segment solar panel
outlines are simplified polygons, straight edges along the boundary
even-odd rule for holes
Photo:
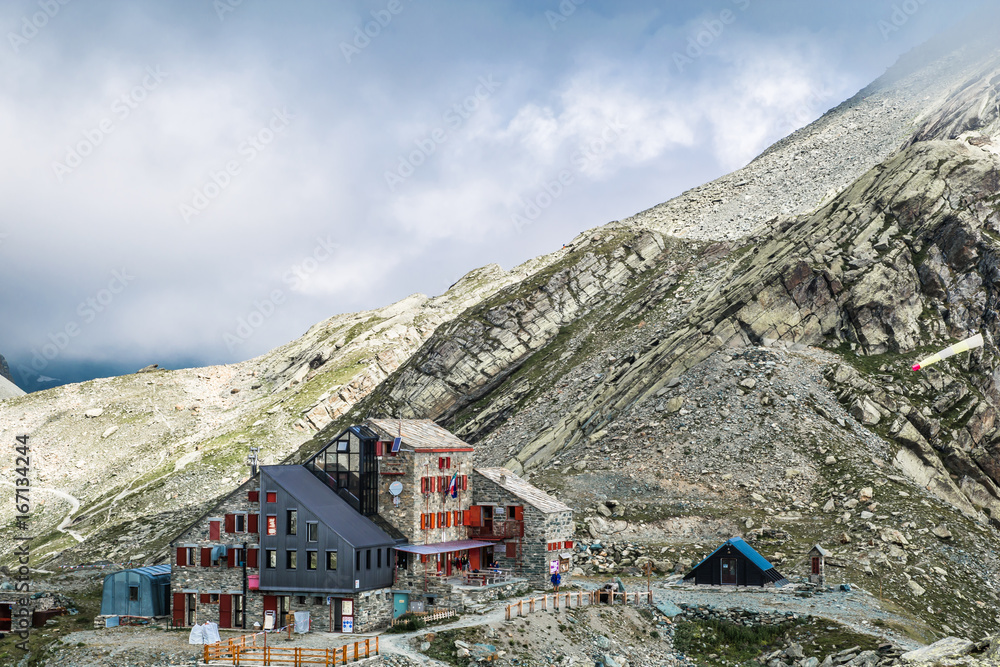
[[[400,449],[401,443],[401,437],[396,437],[393,441],[391,449],[391,453],[398,453]]]

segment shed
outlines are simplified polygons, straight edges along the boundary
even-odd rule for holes
[[[146,617],[169,616],[170,584],[171,568],[169,564],[160,565],[124,570],[107,575],[104,580],[101,609],[101,615],[112,615]]]
[[[810,582],[819,585],[825,585],[825,557],[830,554],[822,547],[818,543],[809,551],[808,555],[810,562],[810,571],[809,578]]]
[[[764,586],[772,583],[776,586],[782,586],[788,582],[769,562],[741,538],[733,536],[696,566],[684,577],[684,581],[692,581],[698,585]]]

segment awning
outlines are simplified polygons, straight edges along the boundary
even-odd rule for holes
[[[459,551],[487,546],[492,546],[493,543],[479,540],[460,540],[456,541],[446,542],[424,545],[405,544],[394,547],[397,551],[426,555],[436,554]]]

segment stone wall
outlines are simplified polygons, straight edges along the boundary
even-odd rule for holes
[[[218,565],[206,567],[201,564],[201,549],[217,545],[240,546],[246,541],[248,548],[259,546],[259,533],[250,533],[249,516],[259,514],[259,502],[250,502],[248,493],[257,489],[257,480],[253,477],[234,491],[205,515],[200,518],[171,543],[171,593],[198,593],[195,621],[202,623],[208,621],[219,623],[219,602],[201,602],[201,595],[214,593],[219,595],[244,594],[244,570],[242,566],[228,567],[226,558],[220,559]],[[257,592],[248,590],[244,602],[248,628],[256,621],[263,622],[263,600]],[[246,513],[245,533],[226,533],[225,514]],[[178,548],[194,547],[194,564],[178,565]],[[211,521],[220,521],[220,533],[218,541],[210,539],[210,525]],[[246,575],[259,574],[259,569],[247,566]],[[258,565],[263,555],[258,553]]]
[[[427,513],[447,512],[467,510],[471,504],[472,490],[473,452],[452,452],[444,453],[403,451],[394,457],[384,456],[380,465],[382,473],[379,480],[379,514],[406,537],[413,544],[427,544],[467,539],[467,528],[453,521],[451,527],[428,529],[421,529],[421,515]],[[424,494],[421,490],[421,479],[425,477],[451,476],[455,473],[468,476],[469,490],[459,490],[457,499],[440,491]],[[399,497],[399,507],[394,505],[388,486],[397,481],[403,485],[403,490]],[[443,456],[450,457],[451,468],[439,468],[439,459]]]

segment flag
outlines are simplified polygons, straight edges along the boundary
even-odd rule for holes
[[[981,333],[955,344],[928,357],[915,364],[912,368],[913,371],[918,371],[931,365],[939,362],[951,356],[983,346],[984,341]]]
[[[453,475],[449,485],[448,490],[452,498],[457,498],[458,493],[457,470]]]

